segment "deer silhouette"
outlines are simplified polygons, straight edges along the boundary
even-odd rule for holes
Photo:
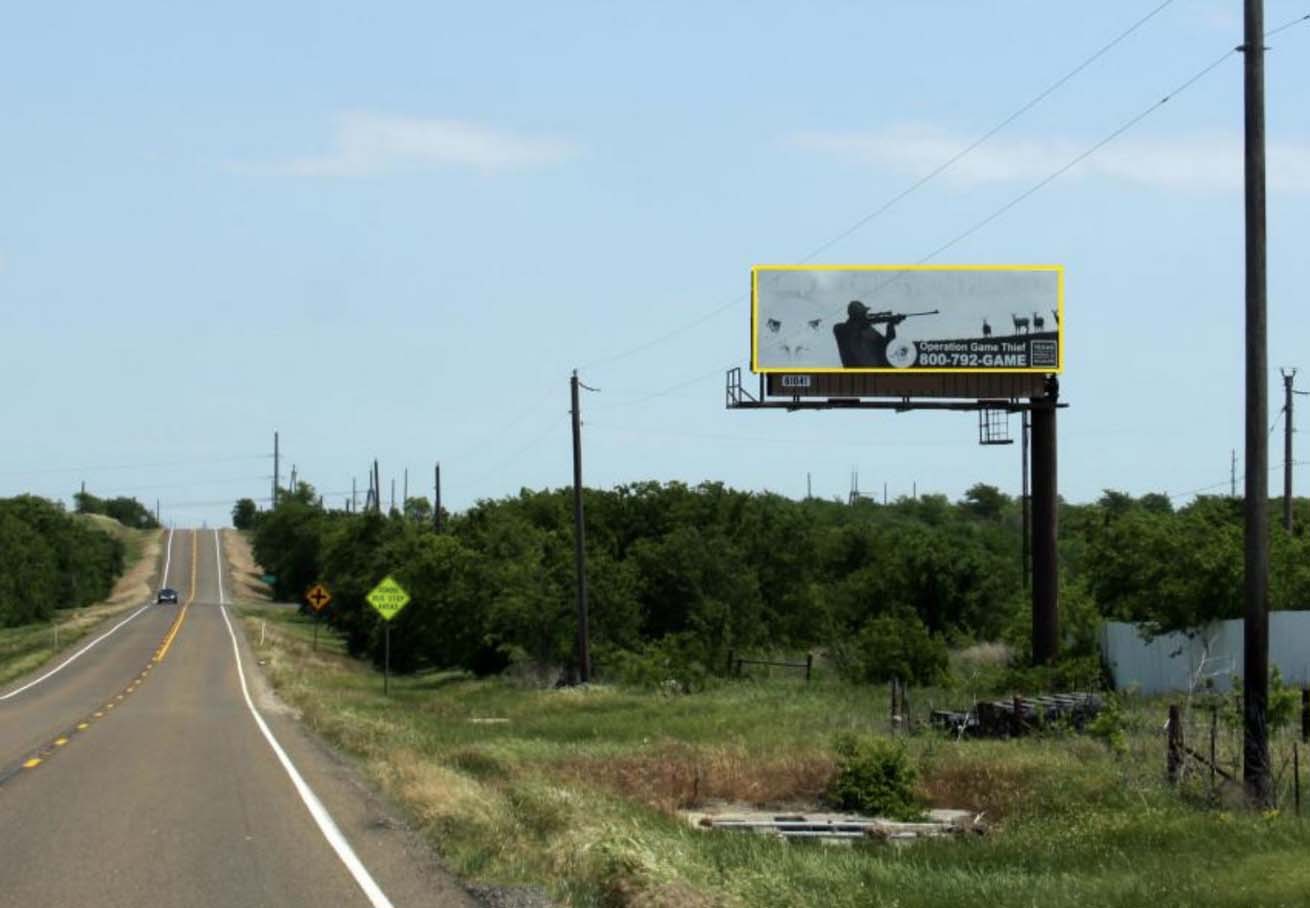
[[[1028,317],[1019,318],[1012,313],[1012,319],[1015,331],[1013,332],[1016,334],[1020,333],[1021,328],[1025,333],[1030,331],[1030,321]]]
[[[982,325],[982,330],[984,337],[990,337],[992,333],[992,328],[985,318]]]
[[[1033,326],[1035,330],[1042,330],[1044,327],[1044,319],[1035,312],[1034,312],[1032,317],[1033,321]]]
[[[1056,325],[1058,326],[1060,322],[1059,314],[1057,310],[1051,310]]]

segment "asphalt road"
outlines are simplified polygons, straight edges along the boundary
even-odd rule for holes
[[[32,685],[66,658],[0,690],[0,906],[165,906],[315,906],[474,906],[464,890],[442,873],[416,835],[399,826],[346,766],[278,709],[225,602],[215,531],[176,531],[169,547],[167,584],[180,591],[181,605],[152,605],[112,622],[74,650],[116,626],[115,630],[55,673]]]

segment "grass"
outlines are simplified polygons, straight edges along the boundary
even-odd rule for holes
[[[58,610],[54,621],[0,629],[0,686],[37,669],[59,653],[70,648],[85,637],[100,624],[142,603],[139,597],[120,595],[116,594],[109,601],[80,608]],[[146,568],[141,562],[152,538],[158,537],[160,531],[128,529],[113,519],[97,515],[78,515],[92,525],[123,540],[125,547],[125,564],[119,587],[135,582]]]
[[[392,697],[383,698],[380,674],[343,653],[340,642],[323,632],[318,653],[310,652],[311,622],[286,610],[245,609],[252,644],[266,627],[260,656],[275,688],[326,738],[356,757],[374,782],[407,810],[457,873],[482,882],[543,884],[564,904],[576,906],[936,906],[968,902],[993,906],[1286,906],[1310,904],[1310,826],[1284,812],[1259,813],[1211,799],[1207,774],[1195,775],[1179,790],[1164,784],[1163,703],[1146,701],[1124,707],[1124,750],[1118,755],[1093,737],[1057,731],[1016,741],[955,741],[926,731],[905,741],[921,772],[920,795],[928,804],[985,811],[993,826],[988,836],[897,847],[830,848],[692,829],[675,810],[714,799],[780,806],[812,806],[834,770],[830,741],[839,730],[886,733],[886,691],[837,684],[771,680],[729,683],[692,696],[672,696],[606,687],[545,692],[442,673],[392,679]],[[916,691],[922,710],[930,700],[964,702],[962,691]],[[1219,743],[1221,764],[1230,758],[1233,743],[1226,734]],[[1276,760],[1291,746],[1285,731],[1275,747]]]

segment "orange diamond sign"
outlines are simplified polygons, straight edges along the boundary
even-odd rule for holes
[[[308,590],[305,595],[306,600],[315,612],[321,612],[332,600],[332,596],[326,587],[322,583],[317,583]]]

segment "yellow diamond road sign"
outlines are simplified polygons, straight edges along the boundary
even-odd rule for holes
[[[388,576],[375,587],[366,597],[370,605],[386,620],[390,620],[409,603],[410,598],[407,592],[392,578]]]
[[[306,599],[315,612],[319,612],[333,600],[331,594],[323,584],[319,583],[311,587],[306,594]]]

